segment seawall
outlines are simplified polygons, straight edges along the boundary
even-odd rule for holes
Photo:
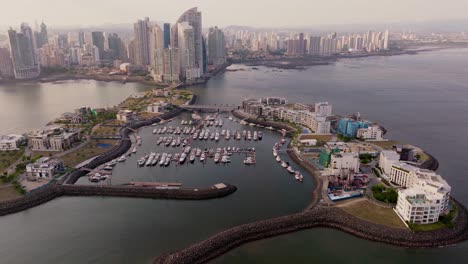
[[[455,227],[451,229],[444,229],[428,232],[413,232],[406,229],[391,228],[359,219],[336,207],[323,207],[319,206],[309,211],[243,225],[229,229],[179,251],[164,254],[154,260],[153,264],[174,264],[205,263],[243,244],[253,241],[311,228],[323,227],[336,229],[364,239],[409,248],[428,248],[446,246],[458,243],[468,238],[467,212],[465,207],[456,201],[453,201],[458,205],[459,213],[455,223]]]

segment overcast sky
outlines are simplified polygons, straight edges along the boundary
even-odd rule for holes
[[[0,25],[16,27],[23,21],[33,24],[36,19],[39,23],[42,19],[49,25],[80,25],[84,26],[110,24],[131,23],[140,18],[147,16],[154,20],[174,23],[182,12],[189,8],[196,6],[203,12],[203,19],[204,27],[217,25],[222,26],[237,25],[261,27],[308,26],[327,24],[386,23],[401,21],[414,21],[460,19],[468,19],[468,0],[300,0],[156,0],[2,0],[0,4]]]

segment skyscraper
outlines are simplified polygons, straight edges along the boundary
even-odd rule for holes
[[[103,32],[97,31],[93,32],[92,33],[92,44],[97,47],[99,55],[94,57],[99,57],[100,60],[102,60],[104,55],[104,44],[105,40]],[[97,59],[96,61],[98,61]]]
[[[169,23],[165,23],[164,26],[164,48],[168,48],[171,43],[171,27]]]
[[[201,11],[200,13],[196,7],[191,9],[190,9],[185,12],[181,16],[177,21],[176,25],[186,22],[191,26],[193,30],[194,48],[194,63],[199,69],[202,74],[203,70],[203,50],[202,27],[202,16]],[[180,27],[174,27],[173,38],[173,42],[176,47],[178,47],[180,52],[182,48],[179,42],[180,33],[177,32]],[[183,55],[181,51],[181,58]],[[182,63],[180,67],[183,67]]]
[[[188,22],[182,22],[177,24],[177,31],[178,35],[177,37],[179,49],[180,74],[182,78],[188,80],[192,80],[200,77],[201,73],[201,69],[199,67],[196,63],[195,38],[195,34],[194,27],[190,26]]]
[[[180,68],[179,61],[179,54],[178,49],[170,47],[164,49],[164,66],[163,71],[164,73],[163,78],[164,82],[179,82],[179,72]]]
[[[40,32],[35,32],[35,37],[37,48],[41,48],[43,45],[48,44],[48,36],[47,27],[43,21],[40,26]]]
[[[116,33],[112,33],[107,37],[109,50],[108,49],[109,59],[114,60],[127,60],[127,54],[124,43],[123,42],[120,37]]]
[[[150,47],[149,38],[150,33],[151,27],[150,29],[151,25],[148,17],[143,20],[139,20],[134,24],[135,46],[135,64],[142,65],[150,65],[150,52],[149,45]]]
[[[84,32],[80,31],[78,34],[78,42],[80,47],[83,48],[84,48],[85,42],[85,37]]]
[[[23,23],[21,26],[21,33],[18,33],[14,30],[10,28],[8,32],[11,52],[14,68],[15,79],[28,79],[38,77],[40,74],[40,67],[38,59],[36,52],[36,47],[34,37],[31,28],[27,24]]]
[[[222,31],[216,27],[209,29],[208,38],[208,62],[206,62],[210,65],[214,65],[217,66],[226,63],[226,49],[225,36],[223,32],[224,31]]]
[[[4,48],[0,47],[0,77],[3,78],[14,78],[14,73],[13,64],[11,59],[10,52],[7,48]]]
[[[153,77],[156,82],[163,82],[164,68],[163,70],[164,63],[163,59],[164,51],[164,40],[165,42],[164,34],[165,32],[161,29],[159,25],[155,25],[150,29],[150,38],[149,36],[150,44],[149,48],[150,52],[150,64],[152,67],[152,73]]]

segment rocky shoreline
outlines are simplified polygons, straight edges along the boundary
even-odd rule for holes
[[[311,228],[323,227],[336,229],[358,237],[372,241],[380,242],[400,247],[413,248],[428,248],[448,246],[468,239],[468,212],[464,206],[454,200],[453,201],[460,209],[453,229],[443,229],[427,232],[413,232],[406,229],[393,228],[365,221],[357,218],[336,207],[328,207],[318,206],[309,211],[238,226],[219,233],[203,241],[192,245],[182,250],[162,255],[153,261],[153,264],[182,264],[205,263],[243,244],[254,241]]]

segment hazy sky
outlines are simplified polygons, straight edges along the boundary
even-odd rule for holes
[[[284,26],[310,26],[322,24],[338,24],[407,21],[441,20],[450,19],[468,19],[468,0],[280,0],[136,0],[2,0],[0,7],[0,25],[16,26],[23,21],[33,24],[36,19],[40,22],[43,18],[48,25],[95,25],[125,23],[130,23],[140,18],[147,16],[154,20],[169,22],[173,23],[184,10],[196,6],[203,12],[203,20],[204,26],[221,26],[234,25],[279,27]]]

